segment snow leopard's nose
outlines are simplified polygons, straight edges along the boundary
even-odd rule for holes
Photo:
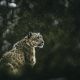
[[[43,44],[44,42],[45,41],[40,42]]]
[[[44,44],[44,41],[42,41],[41,44]]]

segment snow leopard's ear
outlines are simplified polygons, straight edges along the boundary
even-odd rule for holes
[[[32,32],[29,32],[28,34],[28,38],[30,38],[32,36]]]

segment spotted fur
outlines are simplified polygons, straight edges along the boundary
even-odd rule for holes
[[[5,70],[5,72],[6,72],[13,75],[19,75],[24,71],[22,70],[26,67],[24,66],[34,66],[36,62],[35,48],[37,47],[42,48],[44,44],[44,41],[42,35],[39,33],[30,33],[21,40],[14,44],[13,48],[9,51],[3,54],[2,58],[0,60],[0,66],[1,70]]]

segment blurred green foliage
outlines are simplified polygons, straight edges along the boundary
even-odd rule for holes
[[[80,1],[78,0],[24,0],[20,2],[22,3],[21,4],[20,11],[17,15],[20,17],[18,24],[14,27],[14,34],[8,36],[7,39],[7,40],[13,44],[19,40],[27,34],[27,33],[31,31],[34,32],[41,32],[41,33],[43,36],[45,41],[45,45],[43,49],[39,50],[38,48],[37,51],[36,56],[37,60],[37,63],[35,67],[34,66],[34,70],[33,74],[39,75],[43,77],[44,76],[48,76],[46,77],[52,76],[50,77],[63,76],[67,76],[72,78],[76,78],[77,75],[77,78],[80,73],[80,38],[80,14],[79,9],[80,5]],[[71,76],[74,75],[73,77]],[[67,4],[67,8],[66,6]]]

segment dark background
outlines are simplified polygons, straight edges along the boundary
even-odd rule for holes
[[[15,8],[12,7],[12,8],[7,5],[2,5],[0,4],[0,57],[7,51],[11,49],[14,43],[15,43],[21,39],[29,32],[39,32],[43,35],[45,43],[44,48],[42,49],[37,49],[36,52],[37,50],[36,54],[37,62],[34,68],[29,70],[30,71],[25,72],[25,74],[18,78],[12,79],[15,80],[55,80],[79,80],[80,78],[80,0],[4,0],[0,0],[0,3],[3,1],[7,3],[11,3],[12,1],[18,6]],[[11,80],[10,76],[6,77],[8,78],[0,79],[1,80]]]

